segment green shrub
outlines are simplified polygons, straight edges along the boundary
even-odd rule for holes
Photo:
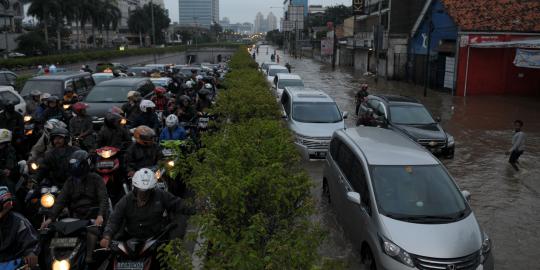
[[[206,202],[200,212],[192,219],[200,229],[201,237],[205,239],[204,246],[199,255],[203,258],[205,269],[323,269],[329,264],[319,257],[317,250],[323,238],[323,234],[319,227],[309,220],[314,211],[310,190],[312,184],[306,173],[299,168],[300,157],[293,143],[293,138],[289,130],[283,126],[275,99],[270,92],[265,79],[257,70],[256,65],[244,48],[240,48],[231,61],[232,72],[227,75],[226,81],[227,89],[218,94],[217,105],[213,110],[222,120],[218,131],[204,136],[202,140],[204,147],[186,160],[191,173],[186,183],[196,192],[196,202]],[[174,241],[162,249],[161,261],[164,266],[176,269],[189,269],[191,259],[185,250],[181,241]]]

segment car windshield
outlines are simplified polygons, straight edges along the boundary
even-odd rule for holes
[[[95,82],[95,84],[99,84],[101,82],[109,80],[114,78],[114,76],[110,75],[112,76],[106,75],[92,75],[93,78]]]
[[[38,90],[42,92],[43,93],[48,93],[52,95],[61,96],[63,96],[63,81],[57,80],[28,80],[25,84],[22,91],[21,92],[21,96],[26,96],[30,95],[31,91],[34,90]]]
[[[372,166],[371,169],[372,180],[375,196],[380,213],[391,218],[416,223],[425,223],[450,222],[461,218],[467,215],[470,211],[461,193],[441,165],[426,165],[424,166]]]
[[[288,73],[288,70],[287,69],[283,69],[280,68],[276,69],[269,69],[268,74],[268,76],[272,77],[276,75],[276,74],[283,73]]]
[[[86,98],[84,102],[95,103],[122,103],[127,102],[127,93],[133,89],[133,87],[127,86],[102,86],[98,85],[92,89]]]
[[[390,113],[392,122],[396,124],[403,124],[420,125],[431,124],[435,123],[432,117],[426,109],[422,106],[390,106]]]
[[[316,102],[297,102],[293,104],[292,117],[295,121],[307,123],[336,123],[342,121],[342,117],[338,108],[336,104],[330,102],[326,103]]]
[[[304,85],[302,80],[294,79],[291,79],[287,80],[279,80],[278,84],[278,88],[282,89],[286,87],[303,87]]]

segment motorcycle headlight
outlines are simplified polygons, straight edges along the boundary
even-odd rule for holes
[[[111,157],[112,155],[112,151],[110,150],[107,150],[100,152],[100,154],[99,154],[102,158],[107,159]]]
[[[448,146],[453,146],[455,144],[454,137],[448,134]]]
[[[34,170],[34,171],[39,169],[39,165],[37,163],[33,162],[30,164],[31,169]]]
[[[32,120],[32,116],[28,115],[24,116],[23,120],[24,122],[28,122]]]
[[[161,170],[158,169],[157,171],[156,169],[155,176],[158,181],[160,179],[162,175]]]
[[[43,195],[42,196],[40,202],[42,206],[46,208],[52,208],[55,202],[55,198],[53,194],[48,193]]]
[[[397,261],[410,267],[415,267],[412,259],[410,255],[404,250],[389,240],[381,236],[379,236],[384,253],[391,257]]]
[[[175,162],[172,160],[168,162],[167,161],[167,165],[170,167],[174,167],[175,166]]]
[[[66,110],[70,108],[70,105],[68,104],[64,104],[63,107],[64,110]]]
[[[70,264],[68,260],[63,260],[59,261],[55,260],[52,265],[52,269],[55,270],[69,270],[70,268]]]
[[[120,120],[120,124],[122,125],[126,125],[127,123],[127,119],[123,118]]]

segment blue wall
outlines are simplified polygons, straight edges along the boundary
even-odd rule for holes
[[[304,16],[307,16],[308,10],[308,0],[291,0],[292,5],[298,5],[296,6],[303,5],[304,7]]]
[[[434,29],[432,33],[431,47],[430,48],[432,53],[436,50],[439,45],[439,41],[444,40],[457,40],[457,27],[453,20],[446,11],[440,0],[436,0],[432,5],[431,12]],[[414,54],[426,54],[426,49],[423,44],[427,44],[428,21],[426,15],[418,30],[409,43],[409,53]]]

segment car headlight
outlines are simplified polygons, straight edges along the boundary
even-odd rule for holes
[[[455,143],[454,137],[452,135],[448,134],[448,137],[447,142],[448,146],[453,146]]]
[[[482,263],[484,263],[490,253],[492,244],[490,239],[485,232],[484,234],[483,232],[482,252]]]
[[[46,208],[52,208],[55,202],[55,198],[53,194],[48,193],[43,195],[42,196],[40,201],[42,206]]]
[[[69,270],[70,268],[70,264],[68,260],[63,260],[59,261],[55,260],[52,265],[52,269],[55,270]]]
[[[382,248],[384,253],[391,257],[397,261],[402,263],[410,267],[414,267],[414,263],[411,257],[407,252],[397,245],[382,236],[379,236],[380,238]]]

